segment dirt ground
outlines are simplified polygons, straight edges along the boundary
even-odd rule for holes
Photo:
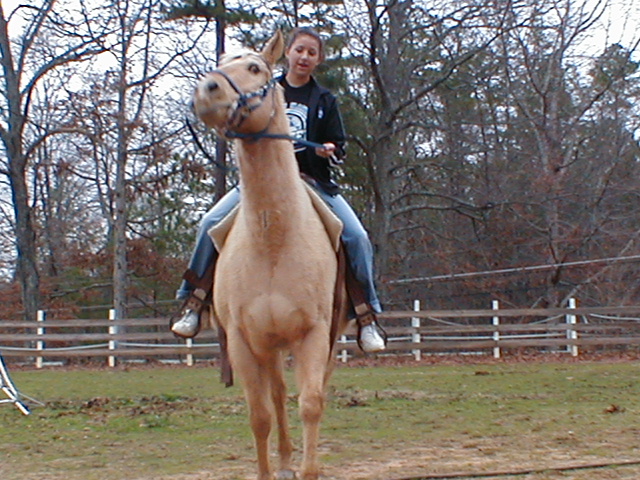
[[[576,454],[570,440],[564,442],[556,438],[537,438],[533,436],[527,436],[519,439],[494,437],[477,439],[461,444],[443,441],[436,446],[427,446],[418,447],[399,444],[393,451],[372,448],[369,455],[346,464],[323,465],[321,480],[418,480],[463,479],[574,480],[640,480],[640,442],[631,448],[626,443],[623,449],[618,443],[621,439],[611,438],[607,449],[612,454],[605,459],[600,455]],[[214,469],[187,474],[134,478],[130,480],[256,480],[256,469],[253,451],[241,452],[227,461],[216,464]],[[564,362],[569,363],[592,362],[640,362],[640,353],[626,353],[620,354],[584,354],[579,358],[573,358],[566,355],[541,354],[521,354],[499,359],[500,363]],[[423,358],[422,363],[427,364],[491,363],[493,359],[457,356],[443,357],[432,356]],[[404,363],[416,366],[415,360],[394,358],[370,359],[361,358],[350,362],[350,366],[400,365]],[[347,447],[325,438],[321,440],[320,457]],[[295,451],[294,466],[299,466],[301,451]],[[640,439],[640,426],[637,430]]]
[[[482,478],[486,479],[567,480],[638,480],[640,476],[640,459],[620,458],[605,462],[598,458],[574,458],[567,452],[548,452],[545,462],[532,460],[526,450],[519,454],[514,454],[511,447],[506,453],[503,446],[489,443],[476,446],[475,451],[468,448],[453,446],[447,449],[426,447],[407,450],[400,446],[397,452],[377,452],[369,458],[363,458],[350,464],[337,467],[324,467],[322,480],[412,480],[467,479]],[[155,480],[255,480],[254,464],[236,464],[226,467],[218,465],[215,471],[204,471],[193,474],[161,477]],[[505,452],[497,455],[497,451]]]
[[[600,456],[576,455],[569,442],[564,446],[556,439],[534,439],[527,437],[514,442],[512,438],[503,440],[493,438],[482,439],[466,444],[456,444],[407,448],[400,444],[396,451],[371,451],[369,458],[362,458],[345,465],[323,467],[321,480],[410,480],[469,479],[572,480],[640,480],[640,443],[634,456],[626,447],[626,454],[605,459]],[[225,465],[217,465],[215,471],[204,471],[192,474],[161,477],[153,480],[255,480],[255,464],[252,460],[250,451]],[[575,359],[564,354],[519,354],[497,360],[502,363],[560,362],[572,363],[587,362],[640,362],[640,353],[628,352],[624,353],[584,354]],[[444,357],[425,357],[422,362],[426,364],[481,363],[485,364],[492,361],[486,357],[479,359],[458,356]],[[384,358],[380,359],[361,359],[349,363],[369,366],[382,365],[417,364],[413,359]],[[325,440],[320,447],[320,455],[329,454],[334,447],[343,448]],[[616,440],[612,439],[610,447],[611,453],[616,452]],[[294,458],[295,465],[299,465],[299,458]]]

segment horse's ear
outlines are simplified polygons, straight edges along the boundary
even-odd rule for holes
[[[282,32],[278,30],[266,44],[261,53],[269,65],[274,66],[277,62],[283,56],[284,50],[284,38]]]

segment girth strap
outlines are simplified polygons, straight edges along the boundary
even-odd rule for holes
[[[337,256],[337,275],[334,292],[334,300],[332,314],[330,334],[330,357],[332,356],[340,327],[343,305],[345,301],[346,271],[348,269],[346,259],[344,244],[341,241]]]

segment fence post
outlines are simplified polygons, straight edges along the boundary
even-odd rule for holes
[[[340,354],[339,356],[342,363],[347,363],[348,357],[348,350],[344,349],[342,349]],[[347,339],[346,335],[341,335],[340,339],[340,343],[346,344]]]
[[[567,339],[572,340],[577,340],[578,334],[574,327],[577,323],[577,319],[576,315],[572,314],[566,314],[566,322],[568,326],[567,335]],[[568,345],[567,349],[575,358],[579,353],[578,346],[573,342]],[[576,309],[576,303],[575,298],[570,298],[568,302],[568,309]]]
[[[421,342],[421,335],[418,329],[420,328],[421,322],[419,317],[412,317],[411,322],[411,326],[415,329],[412,334],[412,342],[419,345]],[[415,361],[421,361],[421,350],[418,348],[412,350],[414,357]],[[413,310],[416,312],[420,311],[420,300],[414,300]]]
[[[37,310],[37,319],[38,325],[43,325],[46,318],[46,312],[42,310]],[[36,368],[43,368],[43,356],[36,356]],[[44,341],[38,340],[36,343],[36,350],[40,351],[44,350]],[[36,330],[36,335],[44,335],[45,331],[45,327],[39,326]]]
[[[493,349],[493,357],[498,360],[501,356],[501,352],[499,344],[500,338],[500,334],[498,330],[495,330],[493,334],[493,339],[496,343]],[[496,315],[492,317],[492,322],[493,326],[499,326],[500,322],[500,317]],[[492,309],[497,311],[499,308],[499,300],[492,300]]]
[[[115,367],[116,363],[116,357],[112,355],[108,357],[108,367]],[[109,309],[109,321],[116,321],[116,309]],[[111,324],[108,329],[109,335],[115,335],[117,332],[117,326]],[[116,347],[116,341],[112,339],[113,340],[109,340],[108,345],[109,350],[115,351]]]
[[[186,357],[187,362],[187,366],[193,366],[194,364],[194,360],[193,355],[192,353],[188,353]],[[193,345],[193,339],[191,338],[187,338],[186,341],[186,345],[189,350],[187,351],[190,351]]]

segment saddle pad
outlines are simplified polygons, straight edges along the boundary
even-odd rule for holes
[[[343,227],[341,220],[335,214],[322,198],[317,194],[313,188],[305,182],[301,180],[306,188],[313,205],[323,224],[331,242],[333,248],[336,253],[339,249],[340,245],[340,239]],[[214,226],[208,232],[209,236],[211,237],[217,251],[221,251],[237,214],[238,206],[235,206],[224,219]]]
[[[226,240],[226,238],[235,220],[238,210],[239,205],[236,205],[220,222],[209,229],[208,234],[211,238],[217,251],[220,252]]]

